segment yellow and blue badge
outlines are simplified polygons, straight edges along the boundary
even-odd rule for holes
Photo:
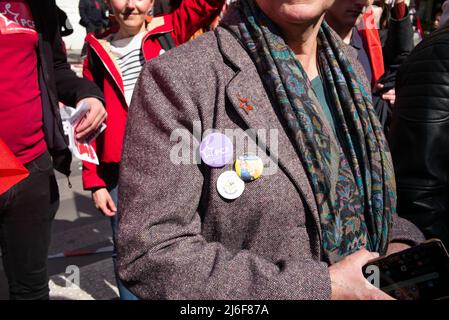
[[[242,180],[246,182],[250,182],[258,179],[262,176],[264,167],[263,162],[261,158],[255,155],[243,155],[239,156],[235,163],[235,170],[237,174]]]

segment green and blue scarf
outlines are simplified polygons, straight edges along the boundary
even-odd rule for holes
[[[331,264],[362,248],[385,255],[388,245],[393,216],[396,209],[396,194],[393,168],[387,144],[380,125],[372,106],[371,98],[359,81],[351,65],[341,49],[342,42],[338,40],[327,24],[323,22],[318,35],[318,58],[323,80],[326,83],[338,133],[337,137],[318,102],[309,79],[294,53],[284,40],[278,27],[264,14],[253,0],[241,0],[238,6],[242,21],[239,26],[240,36],[257,68],[268,94],[284,118],[300,159],[306,170],[314,195],[320,218],[322,232],[321,236],[324,259]]]

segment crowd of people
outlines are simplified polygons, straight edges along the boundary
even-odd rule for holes
[[[28,174],[4,188],[0,197],[0,246],[11,299],[49,299],[47,259],[52,223],[60,201],[54,170],[69,176],[72,158],[62,126],[59,103],[75,107],[88,104],[90,110],[76,129],[76,139],[83,142],[104,124],[106,128],[91,144],[99,158],[99,165],[83,161],[83,189],[91,191],[94,206],[110,220],[114,246],[113,259],[120,299],[393,299],[365,279],[361,268],[372,259],[402,251],[434,237],[449,247],[449,73],[449,0],[444,3],[433,32],[415,47],[412,13],[405,0],[227,0],[80,0],[80,23],[87,31],[83,53],[83,78],[78,78],[69,66],[61,35],[70,25],[52,0],[37,3],[31,0],[0,0],[0,122],[0,152],[10,158]],[[183,131],[192,162],[173,162],[174,132]],[[274,139],[259,134],[260,129],[277,133]],[[239,149],[235,141],[242,138],[246,149]],[[263,173],[273,162],[278,170]],[[238,139],[227,135],[229,131],[240,133]]]

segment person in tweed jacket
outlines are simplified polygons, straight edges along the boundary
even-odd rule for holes
[[[368,82],[361,74],[361,67],[323,20],[324,14],[334,0],[240,0],[232,7],[217,29],[146,64],[137,85],[127,124],[120,174],[119,209],[121,213],[117,239],[119,276],[133,293],[144,299],[392,299],[364,279],[361,269],[371,259],[398,251],[423,241],[423,236],[414,225],[396,215],[396,196],[393,170],[388,147],[372,106]],[[262,176],[246,180],[232,160],[249,159],[250,149],[264,165]],[[210,147],[215,155],[233,150],[231,159],[215,166],[208,162],[202,143],[210,142],[212,128],[223,143]],[[231,141],[232,148],[222,141]]]

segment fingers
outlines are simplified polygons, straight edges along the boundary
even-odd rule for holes
[[[394,102],[396,97],[395,95],[389,94],[383,94],[382,97],[383,100],[386,100],[392,102],[392,101]]]
[[[106,113],[104,112],[94,112],[91,110],[83,120],[84,120],[77,128],[77,139],[81,139],[88,135],[90,133],[98,129],[102,123],[103,123],[106,118]]]
[[[350,256],[348,257],[354,260],[351,262],[353,263],[358,267],[362,268],[365,265],[370,261],[379,257],[379,253],[375,252],[370,252],[364,248],[363,248],[358,251]]]
[[[364,276],[361,268],[372,260],[379,257],[379,253],[371,252],[365,249],[360,249],[360,250],[348,256],[341,261],[329,267],[329,271],[331,280],[332,294],[332,299],[342,299],[346,300],[350,299],[367,300],[394,300],[394,299],[369,282]]]
[[[395,89],[393,88],[386,92],[387,93],[382,94],[382,99],[388,101],[392,104],[394,104],[396,98]]]
[[[108,201],[105,201],[98,204],[97,209],[98,209],[106,216],[111,217],[115,215],[116,214],[116,210],[115,205],[114,205],[112,200]],[[112,202],[113,207],[112,208],[110,202]]]
[[[111,217],[115,215],[117,210],[116,206],[113,200],[108,191],[104,188],[98,190],[93,193],[93,198],[96,208],[102,212],[105,216],[107,216]]]
[[[113,216],[115,213],[111,211],[108,207],[106,202],[99,204],[98,209],[106,216]]]
[[[92,132],[98,129],[105,120],[107,116],[107,114],[101,102],[97,99],[91,98],[87,98],[86,101],[89,105],[90,109],[86,116],[81,120],[76,129],[77,134],[76,137],[77,139],[81,139],[85,137]]]
[[[371,284],[368,280],[364,279],[365,285],[367,289],[364,291],[362,299],[373,300],[396,300],[391,297],[375,286]],[[356,262],[360,268],[360,272],[363,266],[367,264],[374,259],[378,258],[380,255],[376,252],[370,252],[363,248],[354,254],[355,259],[356,257]]]
[[[116,214],[117,210],[116,206],[114,202],[110,196],[107,200],[107,206],[108,210],[109,210],[107,215],[110,216],[114,216]]]
[[[101,210],[105,216],[111,217],[115,215],[117,210],[115,204],[113,200],[108,192],[106,192],[101,202]]]

